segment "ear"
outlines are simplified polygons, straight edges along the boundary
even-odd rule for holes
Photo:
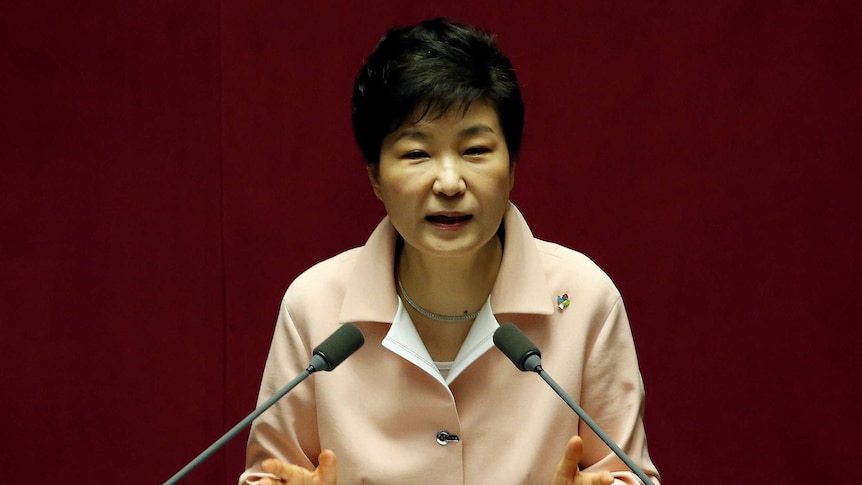
[[[379,164],[366,164],[367,173],[374,193],[376,197],[382,201],[379,177]]]

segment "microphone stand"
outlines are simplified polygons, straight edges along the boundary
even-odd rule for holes
[[[566,393],[539,364],[532,370],[542,377],[546,382],[569,406],[611,449],[637,476],[645,485],[649,485],[653,483],[650,479],[617,444],[613,442],[592,418]]]
[[[313,354],[309,365],[305,370],[241,421],[203,452],[167,481],[164,485],[174,485],[191,471],[224,445],[291,390],[313,373],[320,371],[331,371],[364,344],[364,338],[358,327],[351,323],[346,323],[341,326],[313,350]]]
[[[303,381],[315,371],[314,366],[310,366],[304,371],[271,397],[259,407],[232,428],[219,439],[173,476],[166,481],[164,485],[174,485],[187,475],[191,471],[206,460],[229,441],[245,428],[251,424],[254,420],[289,392],[297,385]]]

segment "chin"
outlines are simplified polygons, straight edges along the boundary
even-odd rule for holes
[[[449,241],[439,241],[431,245],[430,251],[436,256],[445,257],[457,257],[474,254],[478,252],[487,245],[488,241],[477,241],[479,240],[467,241],[457,239]]]

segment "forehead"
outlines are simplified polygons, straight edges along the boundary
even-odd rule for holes
[[[427,103],[419,103],[401,125],[392,132],[387,138],[394,140],[402,137],[406,134],[423,133],[439,130],[465,130],[475,133],[479,131],[490,131],[497,134],[501,133],[499,116],[498,111],[494,103],[483,99],[479,99],[470,103],[464,102],[451,106],[447,109]]]

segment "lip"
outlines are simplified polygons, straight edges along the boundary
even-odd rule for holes
[[[429,214],[425,217],[435,217],[440,216],[453,218],[466,216],[471,215],[467,212],[455,211],[437,211]]]
[[[426,221],[430,223],[434,227],[439,230],[448,231],[456,231],[461,229],[469,223],[473,216],[468,213],[457,211],[438,211],[430,214],[425,217]]]

